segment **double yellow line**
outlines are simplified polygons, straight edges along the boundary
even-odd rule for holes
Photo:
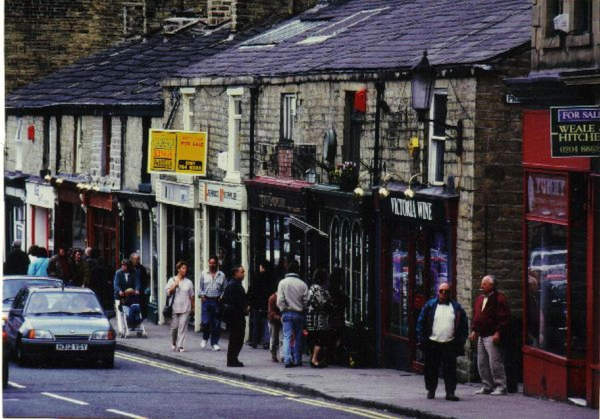
[[[345,412],[369,418],[384,419],[397,419],[397,417],[358,407],[344,406],[318,400],[303,398],[293,393],[285,391],[262,387],[254,384],[241,382],[235,380],[204,373],[194,372],[184,368],[166,364],[156,361],[138,357],[122,353],[116,353],[115,357],[125,360],[165,370],[179,374],[191,377],[224,384],[234,387],[241,388],[273,396],[284,397],[289,400],[317,407],[326,408]]]

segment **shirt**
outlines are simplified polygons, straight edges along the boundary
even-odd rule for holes
[[[213,276],[210,271],[202,272],[200,279],[199,292],[198,296],[201,298],[203,297],[214,298],[218,298],[222,297],[227,281],[225,275],[222,271],[218,271],[214,277]]]
[[[454,328],[455,314],[452,305],[448,304],[440,304],[437,305],[435,313],[430,340],[442,343],[448,342],[454,339]]]
[[[192,308],[191,303],[191,299],[194,298],[194,286],[191,280],[184,278],[179,284],[178,288],[176,288],[175,293],[171,295],[167,294],[168,298],[175,298],[172,306],[173,312],[178,314],[190,312]],[[166,290],[170,289],[173,285],[175,281],[175,277],[171,277],[167,283]]]

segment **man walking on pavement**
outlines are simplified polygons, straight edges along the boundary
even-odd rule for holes
[[[504,353],[502,345],[510,320],[510,313],[506,296],[498,291],[495,276],[487,275],[482,279],[481,286],[483,294],[476,299],[474,309],[474,317],[472,322],[470,339],[477,342],[478,370],[484,386],[475,393],[479,394],[505,395],[507,382],[503,357]]]
[[[12,244],[12,249],[6,258],[6,261],[4,265],[4,275],[27,275],[28,269],[30,262],[28,255],[21,248],[22,243],[21,240],[15,240]]]
[[[282,313],[283,330],[284,336],[283,343],[285,368],[298,367],[302,365],[302,340],[303,328],[306,320],[305,313],[307,307],[308,293],[308,286],[299,278],[299,263],[294,260],[289,263],[286,276],[280,282],[278,286],[277,297],[277,304]],[[291,351],[291,342],[292,334],[294,337],[294,352],[293,357]]]
[[[202,321],[203,339],[201,343],[201,348],[205,348],[210,337],[211,345],[214,351],[219,351],[220,348],[218,344],[220,336],[220,314],[221,302],[227,281],[224,273],[218,269],[218,259],[215,255],[209,258],[209,270],[202,273],[200,277],[199,296],[202,301]]]
[[[460,401],[455,392],[457,383],[456,372],[456,358],[464,354],[464,347],[468,334],[468,326],[466,313],[459,303],[450,299],[450,287],[448,283],[440,283],[438,290],[438,296],[428,301],[423,307],[419,316],[416,329],[418,341],[424,354],[425,369],[424,373],[428,399],[434,399],[438,383],[438,373],[441,363],[443,371],[446,395],[446,401]]]
[[[238,356],[243,346],[246,323],[244,318],[249,314],[249,309],[247,295],[242,283],[245,276],[245,270],[243,266],[236,266],[232,272],[232,279],[226,287],[223,296],[223,305],[229,329],[229,341],[227,353],[227,367],[244,367],[243,363],[239,361]]]

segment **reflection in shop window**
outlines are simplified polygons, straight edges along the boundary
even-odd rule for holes
[[[403,336],[408,336],[408,293],[409,271],[408,246],[408,242],[407,238],[392,241],[392,279],[391,288],[387,292],[391,295],[390,304],[390,318],[389,331],[393,334]]]
[[[563,225],[537,222],[528,222],[528,262],[527,325],[527,344],[558,355],[566,355],[567,314],[567,227]]]

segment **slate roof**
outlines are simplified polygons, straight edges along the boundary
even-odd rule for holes
[[[126,108],[136,107],[146,111],[154,109],[154,114],[162,116],[163,102],[161,80],[173,74],[180,69],[203,60],[211,55],[224,50],[236,42],[227,40],[230,34],[228,26],[211,30],[201,25],[167,36],[157,34],[146,39],[124,42],[87,57],[70,66],[57,71],[39,80],[14,91],[7,95],[5,104],[8,113],[20,112],[27,110],[57,107],[69,107],[75,109],[111,107],[120,106]]]
[[[420,60],[424,50],[428,51],[430,63],[435,66],[448,67],[484,63],[516,48],[527,44],[530,40],[532,0],[347,0],[319,4],[314,8],[279,25],[280,33],[260,37],[244,46],[233,48],[209,58],[200,65],[193,65],[179,72],[176,76],[186,78],[223,76],[230,77],[246,76],[265,77],[276,77],[307,74],[361,72],[409,69]],[[311,37],[333,35],[321,42],[309,43]],[[281,33],[287,30],[290,37],[282,41]]]

